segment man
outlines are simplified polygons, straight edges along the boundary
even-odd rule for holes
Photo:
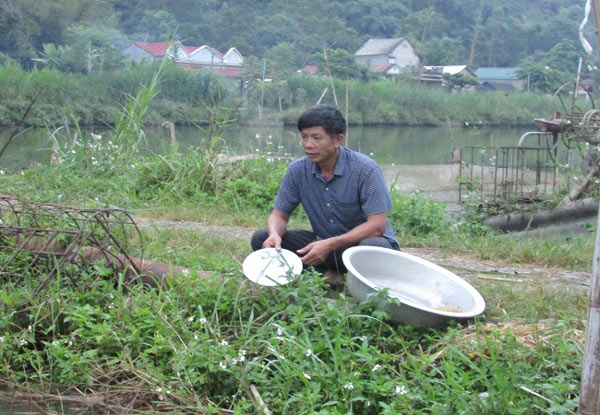
[[[250,243],[254,250],[271,247],[288,249],[299,254],[305,267],[312,266],[327,276],[330,283],[341,283],[342,273],[347,271],[342,262],[341,255],[346,248],[357,245],[372,245],[395,249],[400,249],[386,213],[393,207],[380,167],[371,158],[342,146],[345,137],[346,123],[340,111],[331,106],[317,105],[306,110],[299,118],[297,127],[300,132],[302,146],[306,155],[290,164],[284,176],[275,200],[274,208],[268,218],[266,228],[255,232]],[[303,206],[313,230],[286,230],[290,216],[300,202]]]

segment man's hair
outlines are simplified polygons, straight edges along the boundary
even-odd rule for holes
[[[315,127],[322,127],[329,136],[334,137],[340,134],[345,134],[346,130],[346,120],[340,111],[333,106],[327,105],[315,105],[305,110],[298,120],[297,127],[299,131],[301,131],[306,128]]]

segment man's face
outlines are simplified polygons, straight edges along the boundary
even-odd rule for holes
[[[322,127],[318,126],[319,127],[311,127],[303,129],[300,133],[301,139],[301,144],[305,152],[307,157],[311,162],[315,162],[321,165],[330,162],[335,163],[337,156],[339,147],[341,146],[343,139],[342,133],[335,137],[330,136]]]

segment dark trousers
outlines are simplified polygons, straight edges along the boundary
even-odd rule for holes
[[[289,230],[282,236],[282,248],[294,252],[317,240],[316,236],[313,232],[305,230]],[[314,268],[320,272],[324,272],[328,270],[334,270],[340,273],[345,273],[347,270],[342,261],[342,253],[346,248],[342,248],[330,253],[324,263]],[[398,244],[383,237],[370,237],[360,241],[357,245],[375,246],[399,250]],[[261,249],[264,241],[268,238],[268,232],[264,229],[255,231],[251,239],[251,246],[254,251]]]

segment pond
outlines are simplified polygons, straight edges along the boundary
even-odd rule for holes
[[[452,150],[466,146],[515,146],[523,133],[535,129],[531,127],[503,128],[420,127],[398,126],[349,126],[347,145],[351,148],[369,155],[381,164],[410,165],[435,165],[452,163]],[[302,151],[297,130],[292,127],[283,127],[229,126],[218,131],[217,135],[221,137],[227,152],[235,155],[254,153],[301,156]],[[33,163],[47,164],[50,158],[52,142],[49,138],[53,132],[45,129],[30,129],[21,133],[13,139],[0,159],[0,169],[28,168]],[[211,141],[209,131],[195,127],[177,127],[174,132],[181,152],[190,147],[206,147]],[[170,133],[168,128],[150,128],[145,130],[147,151],[160,152],[168,148]],[[4,146],[11,134],[12,129],[0,129],[0,145]],[[69,134],[63,129],[55,135],[61,143],[73,136],[73,131]],[[108,128],[95,127],[88,131],[106,136],[111,132]]]

